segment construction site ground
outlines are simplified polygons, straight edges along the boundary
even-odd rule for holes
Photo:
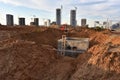
[[[35,27],[29,27],[31,26],[23,27],[24,26],[18,27],[11,27],[1,26],[0,29],[0,80],[120,80],[120,33],[110,32],[112,31],[107,30],[97,31],[92,29],[86,28],[81,28],[71,29],[67,34],[60,30],[55,28]],[[61,38],[63,34],[68,36],[68,37],[89,38],[90,44],[89,48],[86,52],[81,54],[76,58],[58,55],[56,50],[57,48],[57,40]]]

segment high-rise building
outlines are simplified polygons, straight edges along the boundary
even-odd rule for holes
[[[34,22],[35,26],[39,26],[39,18],[34,18]]]
[[[13,15],[10,14],[6,14],[6,24],[9,26],[13,26],[14,24],[14,22]]]
[[[81,26],[83,27],[87,26],[86,25],[87,20],[85,19],[81,19]]]
[[[60,26],[61,24],[61,9],[57,8],[59,9],[56,9],[56,24]]]
[[[48,27],[51,25],[51,21],[52,20],[49,19],[45,20],[44,24],[47,28]]]
[[[44,26],[47,27],[47,21],[44,21]]]
[[[32,18],[32,21],[30,23],[31,26],[39,26],[39,18]]]
[[[94,27],[96,27],[100,25],[100,22],[98,21],[94,21]]]
[[[50,26],[51,22],[51,20],[49,18],[47,21],[47,26]]]
[[[77,23],[76,18],[76,10],[71,10],[70,13],[70,25],[74,27],[75,27]]]
[[[25,25],[25,18],[19,18],[19,25]]]

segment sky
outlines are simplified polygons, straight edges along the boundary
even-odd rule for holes
[[[70,22],[70,11],[71,9],[75,9],[76,6],[77,8],[77,22],[79,26],[82,23],[80,22],[82,18],[86,18],[87,20],[87,25],[88,23],[91,27],[92,26],[94,25],[94,21],[107,21],[107,17],[110,20],[115,21],[119,21],[120,19],[120,0],[0,0],[0,23],[5,24],[6,24],[6,14],[10,14],[14,15],[14,20],[15,24],[18,24],[18,17],[25,17],[26,19],[26,24],[29,24],[31,20],[31,17],[32,19],[34,14],[34,17],[38,17],[40,20],[40,25],[42,25],[44,20],[49,19],[51,19],[51,21],[55,21],[56,19],[56,8],[60,8],[62,4],[63,7],[62,10],[62,23],[65,24],[67,23],[68,25]]]

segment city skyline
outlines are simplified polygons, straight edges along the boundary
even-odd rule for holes
[[[36,18],[37,17],[40,18],[40,25],[43,24],[43,20],[46,19],[50,19],[52,21],[56,21],[56,15],[55,17],[56,12],[56,8],[61,8],[61,4],[63,6],[62,13],[61,18],[62,16],[62,24],[66,23],[69,24],[70,24],[70,10],[75,8],[76,7],[77,7],[77,11],[76,16],[78,25],[82,24],[81,23],[81,19],[86,17],[88,24],[93,25],[93,21],[99,20],[100,21],[106,21],[108,17],[111,21],[111,19],[115,19],[119,20],[120,18],[120,13],[119,15],[120,9],[119,10],[120,2],[119,0],[88,0],[90,1],[82,0],[68,0],[70,1],[64,0],[59,0],[61,1],[55,0],[50,1],[48,0],[25,0],[27,1],[19,0],[21,1],[15,0],[0,0],[0,23],[5,24],[6,24],[6,22],[5,18],[6,14],[10,14],[14,15],[15,24],[18,24],[18,17],[25,17],[26,19],[26,24],[29,24],[34,14]]]

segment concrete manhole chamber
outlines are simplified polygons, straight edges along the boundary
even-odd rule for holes
[[[60,54],[66,56],[76,57],[77,55],[86,51],[89,47],[89,38],[81,38],[71,37],[67,37],[64,35],[63,34],[62,39],[59,39],[58,42],[58,54]]]

